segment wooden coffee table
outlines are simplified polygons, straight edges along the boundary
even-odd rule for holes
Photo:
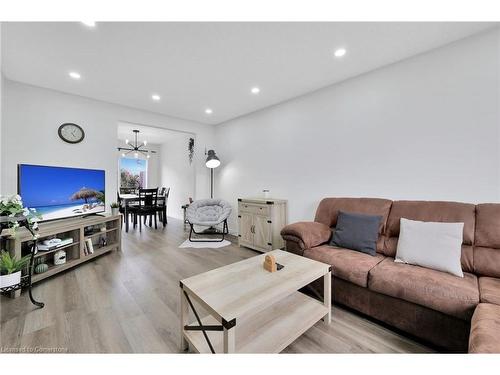
[[[279,353],[308,329],[321,319],[329,325],[331,318],[331,269],[330,265],[280,250],[273,251],[185,279],[180,281],[181,309],[181,349],[186,350],[189,346],[195,351],[203,353]],[[297,290],[322,277],[324,285],[324,299],[321,303]],[[264,256],[271,253],[284,268],[277,272],[271,273],[263,269]],[[193,310],[195,318],[189,323],[189,309]],[[206,311],[204,318],[200,316],[200,310]]]

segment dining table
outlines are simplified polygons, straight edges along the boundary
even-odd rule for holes
[[[140,199],[138,194],[123,194],[119,193],[119,197],[121,202],[123,203],[123,207],[125,219],[125,228],[126,232],[128,232],[129,226],[128,213],[128,209],[131,203],[135,203],[139,202],[139,198]],[[164,206],[164,211],[162,215],[162,223],[165,227],[166,221],[166,206],[164,203],[163,208]],[[165,195],[158,195],[157,199],[158,203],[162,201],[162,200],[165,201],[166,197]]]

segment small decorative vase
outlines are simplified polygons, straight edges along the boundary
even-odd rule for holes
[[[113,216],[115,216],[119,214],[119,208],[116,207],[112,207],[111,210]]]
[[[21,271],[17,271],[17,272],[11,274],[5,275],[0,276],[0,288],[4,288],[12,286],[20,283],[21,279]]]
[[[53,262],[54,260],[54,265],[61,265],[66,263],[66,253],[64,250],[60,250],[56,252],[55,251]]]
[[[35,267],[34,272],[37,274],[43,273],[47,271],[48,269],[48,265],[44,263],[40,263],[42,264],[39,264]]]

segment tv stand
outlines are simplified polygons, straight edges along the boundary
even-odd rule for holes
[[[43,262],[48,265],[48,270],[43,273],[33,274],[32,279],[33,284],[102,255],[114,250],[121,251],[121,224],[122,218],[121,214],[115,215],[99,215],[93,214],[86,217],[71,218],[39,223],[39,244],[45,239],[56,238],[72,238],[73,242],[60,247],[46,251],[39,250],[34,256],[35,265]],[[15,237],[7,237],[4,241],[7,250],[18,259],[28,254],[32,243],[32,235],[24,228],[19,228]],[[66,263],[55,266],[53,259],[54,254],[62,249],[66,254]],[[85,244],[88,240],[92,241],[94,252],[89,254],[85,250]],[[20,295],[20,290],[10,293],[10,297],[16,297]]]

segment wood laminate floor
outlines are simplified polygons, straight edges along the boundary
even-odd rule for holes
[[[123,232],[122,252],[112,252],[64,273],[40,282],[33,287],[33,293],[36,299],[45,302],[44,309],[36,309],[29,301],[27,293],[23,293],[20,298],[12,299],[2,296],[0,300],[0,352],[33,352],[114,353],[179,353],[179,280],[203,272],[259,254],[234,244],[220,249],[178,249],[179,245],[187,238],[187,231],[180,220],[170,219],[166,229],[143,228],[142,234],[132,230],[128,233]],[[319,322],[293,343],[285,349],[284,353],[401,353],[430,352],[430,349],[377,324],[344,309],[333,307],[332,323],[328,326]]]

